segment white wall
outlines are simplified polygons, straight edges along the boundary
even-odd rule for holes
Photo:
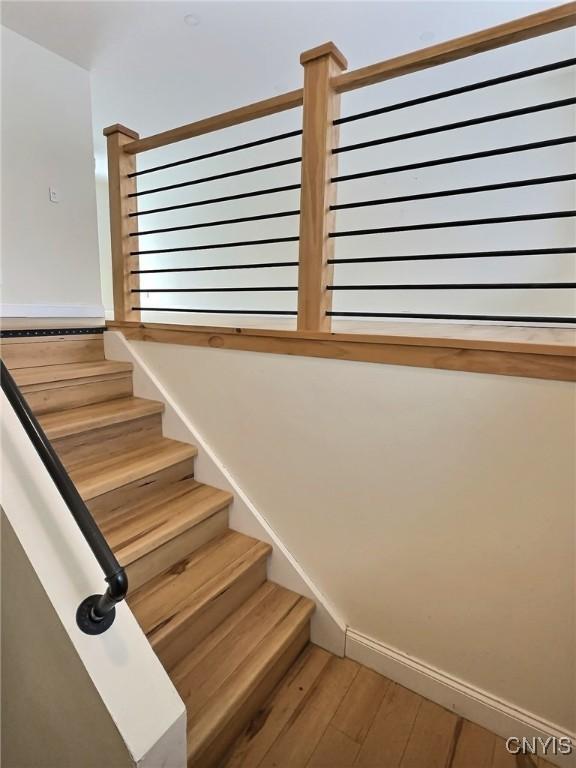
[[[2,544],[2,712],[3,717],[2,762],[8,768],[73,768],[81,763],[84,768],[101,768],[103,759],[110,768],[127,768],[135,765],[133,760],[75,651],[34,571],[6,517],[1,515]]]
[[[102,316],[100,284],[94,176],[94,160],[91,129],[90,84],[88,72],[2,26],[2,299],[4,315],[39,315]],[[56,187],[61,201],[53,204],[49,198],[49,186]]]
[[[201,434],[207,435],[216,454],[318,588],[353,630],[411,657],[540,720],[574,732],[574,629],[575,585],[574,534],[575,392],[569,383],[149,343],[133,343],[135,348]]]

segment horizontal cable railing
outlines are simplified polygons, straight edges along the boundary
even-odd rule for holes
[[[143,313],[296,316],[299,331],[330,331],[332,317],[547,324],[576,324],[576,313],[566,313],[566,292],[576,290],[573,255],[576,211],[572,192],[576,170],[567,153],[574,148],[573,117],[576,97],[560,87],[576,64],[576,57],[559,54],[559,60],[540,63],[529,53],[525,66],[422,93],[340,115],[339,94],[442,65],[569,28],[576,23],[576,10],[569,4],[351,72],[339,51],[331,42],[303,54],[304,88],[143,139],[118,125],[107,129],[110,156],[113,259],[124,286],[115,292],[117,319],[140,320]],[[303,106],[301,128],[281,123],[279,130],[238,137],[227,146],[203,146],[185,156],[170,156],[145,168],[136,168],[136,155],[205,135],[290,111]],[[214,255],[214,261],[190,262],[195,251]],[[208,162],[194,179],[187,176],[189,165]],[[242,307],[227,304],[226,295],[245,295]],[[153,195],[163,199],[138,211],[136,206]],[[195,189],[214,184],[214,191],[195,197]],[[145,185],[157,172],[164,174],[162,184]],[[137,217],[157,216],[147,227]],[[297,307],[285,304],[283,297],[296,297]],[[246,165],[225,168],[242,156]],[[339,131],[361,131],[342,140]],[[341,190],[349,197],[336,201]],[[222,211],[211,215],[211,205]],[[299,178],[284,178],[297,171]]]
[[[570,218],[576,217],[576,211],[559,211],[555,212],[540,213],[512,216],[484,218],[464,220],[418,223],[418,224],[363,229],[333,232],[328,233],[331,238],[367,235],[380,234],[448,228],[500,224],[551,219]]]
[[[339,182],[372,177],[428,168],[472,160],[483,159],[527,151],[549,148],[576,142],[576,135],[575,135],[518,145],[438,158],[430,160],[351,174],[331,177],[331,182]]]
[[[398,255],[375,257],[335,258],[328,260],[330,264],[347,263],[368,263],[406,261],[444,260],[457,259],[484,258],[495,258],[513,256],[551,255],[562,254],[576,254],[576,247],[528,249],[512,250],[486,251],[451,253],[421,254]]]
[[[576,64],[576,58],[570,58],[565,60],[509,74],[502,76],[420,97],[341,118],[334,120],[334,125],[340,125],[367,118],[386,114],[410,107],[418,106],[451,97],[518,80],[570,67]]]
[[[136,311],[169,312],[184,312],[198,314],[221,314],[244,315],[251,315],[294,316],[298,315],[296,311],[267,309],[263,310],[256,310],[243,308],[241,309],[234,309],[222,308],[216,309],[212,308],[170,307],[144,307],[136,305],[131,308]]]
[[[298,261],[290,261],[288,262],[269,262],[242,264],[224,265],[216,265],[193,267],[184,267],[136,270],[132,270],[130,274],[159,274],[164,273],[187,272],[220,271],[248,269],[256,269],[290,267],[298,267]]]
[[[420,200],[425,200],[492,191],[542,185],[576,180],[576,173],[572,173],[539,178],[519,180],[485,185],[444,190],[385,198],[358,201],[331,205],[330,210],[346,210],[371,206],[375,206]]]
[[[181,210],[186,208],[202,206],[233,201],[282,192],[300,190],[300,184],[293,184],[261,190],[257,190],[199,201],[196,201],[175,205],[141,211],[132,212],[127,215],[130,217],[142,216],[148,214],[163,213],[176,210]]]
[[[128,589],[128,581],[125,571],[120,565],[83,500],[10,373],[4,362],[0,360],[2,390],[77,524],[81,532],[104,573],[108,586],[104,594],[88,596],[77,609],[76,619],[79,629],[88,634],[101,634],[111,626],[115,617],[115,605],[125,599]]]
[[[299,215],[300,210],[285,211],[263,214],[252,216],[234,218],[200,223],[190,224],[180,226],[137,231],[129,234],[132,237],[138,237],[147,235],[195,229],[250,222],[268,220],[276,218],[282,218],[295,216]]]
[[[427,136],[484,124],[492,122],[560,108],[576,104],[576,98],[570,98],[543,104],[535,105],[515,110],[470,119],[453,123],[408,132],[343,146],[333,149],[333,155],[387,144]]]
[[[528,323],[532,322],[543,323],[547,323],[551,322],[551,318],[547,316],[525,315],[464,314],[452,313],[406,313],[398,312],[394,313],[380,312],[360,312],[343,311],[339,312],[331,311],[327,313],[332,317],[378,318],[390,319],[401,318],[413,320],[444,320],[481,321],[495,321],[508,323],[513,322],[521,322]],[[555,316],[552,322],[559,323],[573,324],[576,320],[572,317]]]
[[[300,239],[296,236],[289,236],[291,237],[273,238],[254,240],[228,242],[213,244],[206,244],[191,246],[181,246],[173,248],[157,249],[130,251],[131,255],[170,253],[204,250],[209,250],[225,248],[250,246],[251,245],[263,245],[279,243],[296,242]]]
[[[155,194],[171,190],[225,179],[262,171],[269,170],[301,162],[301,157],[295,157],[283,160],[231,171],[201,178],[155,188],[129,193],[128,197],[139,197],[144,195]]]
[[[300,136],[303,132],[299,129],[282,134],[260,139],[198,155],[174,162],[156,166],[128,174],[128,178],[132,178],[155,172],[182,166],[190,163],[221,156],[243,150],[257,147],[272,143],[277,141]]]

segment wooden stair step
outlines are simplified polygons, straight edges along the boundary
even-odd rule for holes
[[[188,721],[188,762],[195,768],[214,768],[221,765],[224,755],[270,694],[309,641],[309,622],[314,609],[313,602],[267,581],[238,612],[238,618],[234,613],[188,656],[184,657],[169,673],[187,707]]]
[[[114,440],[107,441],[95,447],[93,454],[75,463],[73,457],[64,462],[71,478],[83,499],[87,501],[167,468],[175,464],[194,458],[198,450],[192,445],[161,437],[147,441],[145,445],[126,449],[119,440],[117,446]]]
[[[104,348],[102,334],[72,334],[52,337],[39,336],[2,339],[2,357],[8,368],[24,368],[50,365],[74,363],[83,363],[104,360]]]
[[[168,669],[200,642],[222,621],[235,610],[266,580],[266,561],[271,549],[270,545],[234,531],[229,531],[205,545],[167,571],[146,584],[127,599],[132,610],[157,653]]]
[[[192,478],[162,487],[148,495],[145,500],[127,507],[123,507],[99,521],[100,528],[121,564],[127,569],[131,589],[136,589],[150,579],[166,570],[214,538],[224,533],[228,526],[227,509],[233,498],[231,493],[198,482]]]
[[[46,384],[57,382],[66,382],[81,379],[89,379],[114,375],[131,373],[133,368],[132,363],[103,360],[92,362],[78,362],[66,364],[35,366],[30,368],[11,368],[11,373],[17,385],[24,389],[33,385]]]
[[[121,398],[71,409],[57,411],[39,416],[39,421],[50,441],[88,431],[125,423],[163,412],[165,406],[161,402],[133,397],[129,398]]]
[[[129,564],[189,528],[197,525],[213,514],[229,505],[233,498],[231,493],[201,483],[193,479],[186,479],[181,482],[160,488],[143,502],[128,508],[123,508],[99,522],[100,527],[112,549],[123,565]]]
[[[94,403],[129,397],[133,393],[132,378],[132,363],[100,361],[89,363],[77,363],[12,369],[12,373],[17,383],[21,388],[32,410],[37,414],[80,407]]]

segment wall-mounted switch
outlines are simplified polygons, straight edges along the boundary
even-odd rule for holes
[[[51,202],[56,203],[60,202],[60,197],[59,193],[57,189],[53,187],[49,187],[49,197]]]

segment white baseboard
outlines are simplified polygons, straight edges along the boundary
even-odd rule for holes
[[[547,753],[546,758],[550,763],[567,768],[576,767],[576,734],[569,733],[558,726],[542,719],[531,713],[449,675],[417,659],[348,628],[346,638],[346,648],[345,655],[465,718],[505,738],[513,736],[531,738],[566,737],[571,738],[575,751],[572,756],[554,756]]]
[[[268,573],[271,580],[285,587],[314,600],[317,607],[312,619],[312,642],[339,656],[344,655],[346,627],[326,598],[314,585],[271,527],[263,515],[248,498],[235,478],[223,464],[208,442],[182,411],[167,390],[121,333],[108,331],[104,335],[106,357],[113,360],[133,362],[134,368],[133,378],[135,396],[163,401],[165,408],[163,419],[163,430],[167,437],[193,443],[199,449],[195,465],[198,479],[232,493],[234,497],[230,515],[231,528],[269,543],[273,546]]]
[[[99,318],[103,319],[105,315],[104,307],[100,305],[69,304],[55,305],[31,304],[8,304],[4,303],[0,305],[0,317],[11,318],[49,318],[53,319],[62,318]]]

